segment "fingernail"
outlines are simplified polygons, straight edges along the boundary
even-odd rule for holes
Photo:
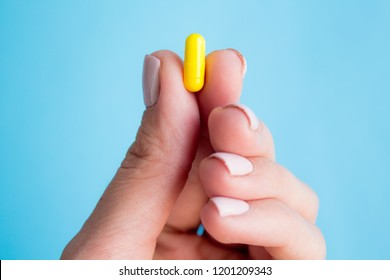
[[[161,63],[159,59],[154,56],[150,55],[146,55],[144,59],[143,72],[143,89],[144,103],[146,107],[150,107],[157,103],[159,97],[160,87],[160,77],[159,72]]]
[[[249,204],[244,201],[236,199],[224,197],[214,197],[210,199],[214,204],[218,210],[220,216],[223,217],[239,215],[246,213],[249,209]]]
[[[249,126],[252,131],[256,131],[259,127],[260,123],[258,119],[252,110],[246,106],[241,104],[230,104],[226,106],[223,108],[227,108],[231,107],[239,109],[245,114],[249,122]]]
[[[230,175],[235,176],[241,176],[246,175],[252,172],[253,170],[253,164],[249,160],[244,157],[235,154],[222,152],[218,152],[210,155],[209,158],[216,158],[222,161],[228,170]]]
[[[241,72],[242,74],[242,78],[243,80],[245,76],[247,71],[247,65],[246,60],[243,54],[237,50],[235,49],[230,48],[227,50],[230,50],[236,53],[240,59],[242,63],[242,68]]]

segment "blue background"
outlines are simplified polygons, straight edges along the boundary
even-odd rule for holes
[[[244,54],[249,64],[241,103],[251,106],[259,117],[267,123],[273,133],[276,144],[278,160],[304,181],[310,184],[320,196],[321,204],[318,223],[327,239],[328,259],[390,259],[390,253],[390,165],[389,161],[390,149],[390,1],[121,1],[0,1],[0,259],[57,259],[64,246],[79,229],[94,207],[134,138],[143,110],[141,75],[144,55],[159,49],[170,49],[183,56],[184,40],[189,33],[199,32],[207,39],[207,51],[225,48],[236,48]]]

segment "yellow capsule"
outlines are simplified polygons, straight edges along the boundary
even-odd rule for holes
[[[187,37],[186,42],[185,48],[184,63],[184,84],[186,89],[191,92],[196,92],[202,89],[204,84],[205,66],[205,39],[199,34],[192,34]]]

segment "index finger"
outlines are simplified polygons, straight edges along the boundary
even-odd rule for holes
[[[206,63],[205,84],[202,90],[196,93],[201,117],[204,123],[207,124],[207,120],[210,113],[214,108],[232,103],[236,103],[240,99],[242,88],[243,79],[246,69],[246,63],[244,58],[238,51],[231,49],[224,50],[220,50],[210,53],[206,58]]]

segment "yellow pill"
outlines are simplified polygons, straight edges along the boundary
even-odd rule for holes
[[[185,48],[184,63],[184,84],[186,89],[191,92],[196,92],[202,89],[204,84],[205,64],[205,39],[199,34],[192,34],[187,37],[186,42]]]

